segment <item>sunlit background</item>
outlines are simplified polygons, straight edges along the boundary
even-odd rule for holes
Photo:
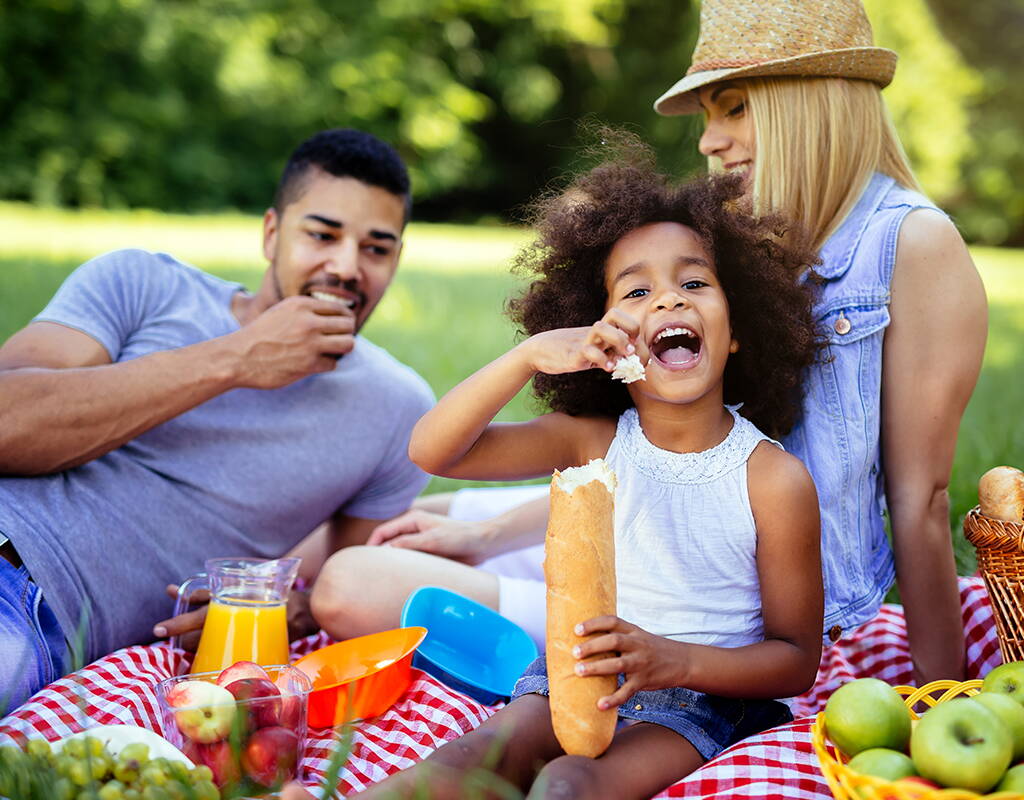
[[[413,173],[416,208],[399,276],[366,333],[422,373],[439,394],[513,342],[513,332],[500,313],[514,282],[506,262],[529,233],[515,226],[526,200],[581,165],[581,122],[605,122],[631,129],[655,146],[663,169],[683,176],[704,167],[696,152],[699,118],[658,118],[652,101],[685,72],[696,34],[697,6],[684,0],[222,0],[5,0],[0,15],[0,341],[28,322],[77,263],[105,250],[132,245],[167,252],[222,276],[255,286],[262,269],[259,220],[289,150],[319,128],[352,125],[395,143]],[[953,481],[954,529],[976,498],[976,477],[996,463],[1024,464],[1024,250],[1024,128],[1024,73],[1017,63],[1024,48],[1024,0],[865,0],[877,42],[901,54],[895,80],[884,93],[921,183],[954,218],[970,245],[989,292],[992,325],[984,372],[962,428]],[[504,412],[507,419],[523,418],[532,408],[523,395]],[[961,570],[974,569],[969,546],[960,541]]]

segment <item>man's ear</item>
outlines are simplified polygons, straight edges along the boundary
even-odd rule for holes
[[[272,262],[276,248],[276,241],[278,232],[279,218],[276,209],[272,207],[266,210],[263,217],[263,252],[265,257],[268,262]]]

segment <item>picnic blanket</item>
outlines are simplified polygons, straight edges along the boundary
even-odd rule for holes
[[[813,717],[839,684],[858,677],[875,676],[895,685],[911,683],[911,667],[902,608],[885,605],[877,617],[841,639],[824,653],[815,687],[793,702],[796,720],[734,745],[694,773],[660,793],[657,798],[749,798],[823,800],[831,797],[812,748],[810,734]],[[94,724],[130,723],[162,732],[155,687],[161,679],[186,671],[189,657],[162,644],[124,648],[49,685],[0,722],[0,745],[37,736],[51,741]],[[410,689],[387,713],[354,725],[353,748],[334,797],[347,796],[423,759],[434,749],[476,727],[494,711],[453,690],[418,669]],[[977,678],[1001,662],[991,607],[980,577],[960,579],[969,678]],[[312,789],[321,783],[335,739],[332,729],[310,729],[299,778]],[[329,643],[325,633],[294,642],[291,655],[296,658]]]

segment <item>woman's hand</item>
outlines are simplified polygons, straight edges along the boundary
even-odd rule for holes
[[[573,654],[579,661],[575,668],[576,674],[581,676],[625,674],[625,682],[611,695],[598,700],[598,709],[605,710],[617,707],[638,691],[660,689],[681,685],[680,676],[685,673],[686,645],[650,633],[615,616],[600,616],[576,625],[575,633],[580,636],[599,635],[574,647]],[[603,654],[607,657],[584,663],[585,658]]]
[[[633,342],[639,333],[639,324],[632,316],[616,308],[612,308],[598,321],[588,327],[556,329],[535,334],[520,345],[524,350],[533,371],[552,375],[576,372],[597,367],[611,373],[617,359],[633,354],[636,348]]]
[[[366,543],[371,546],[382,545],[415,550],[443,557],[471,565],[475,565],[487,559],[485,530],[487,526],[483,523],[458,521],[446,516],[418,509],[413,509],[376,527]]]

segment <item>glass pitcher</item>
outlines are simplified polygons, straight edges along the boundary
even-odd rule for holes
[[[289,644],[287,626],[287,598],[302,559],[296,558],[269,560],[246,558],[219,558],[205,561],[206,570],[184,581],[180,586],[174,612],[175,616],[187,610],[189,596],[196,589],[207,588],[211,597],[197,652],[191,669],[192,673],[221,670],[240,660],[249,660],[261,665],[287,664],[289,660]]]

